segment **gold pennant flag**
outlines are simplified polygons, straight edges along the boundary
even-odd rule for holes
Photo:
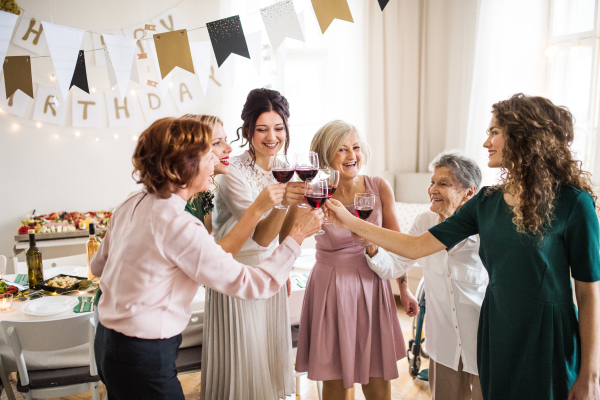
[[[316,16],[323,35],[335,18],[353,23],[354,22],[348,5],[347,0],[311,0]]]
[[[18,89],[33,99],[34,98],[33,91],[32,76],[30,56],[6,56],[3,67],[4,71],[4,76],[6,95],[7,99],[13,95]]]
[[[158,60],[162,78],[169,74],[175,67],[179,67],[191,73],[195,73],[189,44],[187,32],[185,29],[169,32],[153,35]]]
[[[147,59],[147,53],[139,53],[141,54],[137,54],[139,60],[140,59]]]
[[[148,31],[156,31],[156,25],[145,24],[145,30]]]
[[[147,83],[147,85],[154,87],[158,87],[157,86],[158,83],[151,80],[148,80]]]

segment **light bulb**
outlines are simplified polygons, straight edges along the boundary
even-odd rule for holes
[[[80,132],[76,131],[78,132],[75,132],[75,134],[78,138],[80,136]]]
[[[135,135],[133,135],[133,140],[136,141],[138,140],[138,137]]]
[[[40,122],[39,122],[35,125],[39,128],[41,128],[41,126],[42,126]]]
[[[95,87],[92,87],[91,90],[93,92],[97,91],[96,90]]]
[[[94,139],[98,142],[99,140],[99,138]]]
[[[115,134],[114,137],[116,139],[118,139],[118,134]]]
[[[55,138],[58,138],[58,134],[55,134]]]
[[[556,53],[556,49],[554,46],[550,46],[545,50],[544,55],[549,58],[553,58],[554,57]]]

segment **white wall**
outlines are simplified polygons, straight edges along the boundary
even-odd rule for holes
[[[144,120],[139,104],[136,104],[139,125],[117,129],[103,128],[73,128],[70,123],[71,115],[69,102],[65,102],[68,111],[66,127],[44,124],[38,129],[29,109],[23,118],[0,112],[0,254],[11,256],[16,232],[21,220],[35,209],[37,214],[63,210],[72,211],[84,211],[108,209],[114,207],[124,200],[128,193],[137,188],[131,176],[132,170],[131,158],[135,144],[131,136],[140,134],[148,125]],[[127,1],[117,0],[53,1],[19,0],[19,5],[44,20],[71,27],[99,32],[110,29],[118,29],[142,22],[144,13],[148,20],[180,2],[176,0],[163,0]],[[188,28],[196,27],[221,17],[218,2],[211,0],[186,0],[177,5],[176,9]],[[99,91],[109,90],[105,68],[95,66],[93,53],[86,53],[88,80]],[[52,63],[50,57],[32,60],[34,83],[53,84],[49,76],[52,71]],[[221,110],[221,98],[217,91],[216,96],[204,98],[198,108],[188,111],[219,114]],[[205,28],[188,33],[192,41],[209,40]],[[7,55],[23,55],[32,54],[19,47],[11,45]],[[85,49],[93,49],[90,37],[86,35]],[[173,116],[178,114],[172,103]],[[76,131],[81,133],[80,137],[75,136]],[[132,82],[130,88],[138,86]]]

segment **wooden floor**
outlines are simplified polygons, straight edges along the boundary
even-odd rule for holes
[[[417,379],[412,379],[408,372],[408,363],[406,357],[398,362],[399,378],[392,382],[392,398],[396,400],[431,400],[428,384]],[[199,400],[200,382],[200,373],[196,373],[179,376],[182,385],[186,400]],[[317,386],[315,382],[307,380],[306,376],[302,376],[299,393],[302,400],[318,400]],[[404,313],[401,305],[398,303],[398,313],[403,333],[406,341],[412,337],[411,333],[412,319],[407,317]],[[90,400],[92,395],[88,392],[77,395],[55,399],[53,400]],[[360,400],[365,399],[359,384],[355,386],[355,399]],[[422,368],[428,368],[428,359],[423,359]],[[18,400],[23,398],[17,393],[13,383],[13,388]],[[1,400],[7,399],[6,394],[2,392]],[[101,384],[101,398],[103,395],[103,391],[104,387]],[[287,398],[294,400],[294,395]],[[10,379],[14,379],[14,375]]]

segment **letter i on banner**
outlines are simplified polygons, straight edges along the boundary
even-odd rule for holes
[[[109,127],[119,127],[137,125],[137,120],[133,95],[128,94],[121,100],[120,95],[117,91],[110,91],[104,93],[106,101]]]
[[[30,13],[25,11],[22,16],[13,37],[12,43],[16,45],[32,52],[38,55],[42,55],[46,48],[47,44],[45,36],[43,33],[43,27],[40,20]]]

